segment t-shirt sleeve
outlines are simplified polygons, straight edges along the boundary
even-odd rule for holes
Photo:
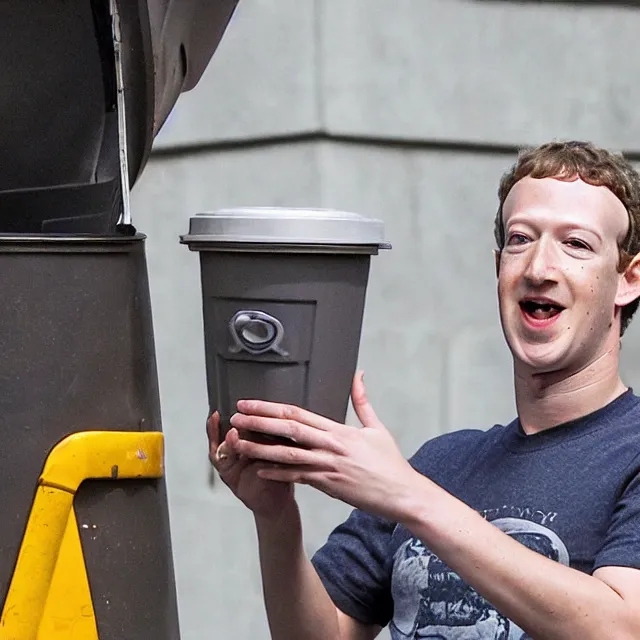
[[[393,612],[390,583],[390,560],[388,550],[395,524],[355,509],[347,520],[333,531],[327,542],[312,558],[312,562],[330,596],[338,608],[348,615],[366,624],[386,626],[392,618]]]
[[[640,569],[640,469],[636,469],[634,474],[621,494],[615,506],[610,524],[603,544],[595,559],[594,570],[606,566],[620,566]]]

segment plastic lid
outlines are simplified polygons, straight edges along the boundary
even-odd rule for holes
[[[202,242],[206,243],[326,245],[364,245],[385,248],[389,246],[384,239],[384,225],[382,221],[365,217],[355,213],[326,209],[282,208],[256,207],[252,208],[224,209],[218,211],[198,214],[190,219],[189,233],[181,237],[181,241],[186,244]]]

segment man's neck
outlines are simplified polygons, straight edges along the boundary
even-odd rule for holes
[[[570,421],[589,414],[605,406],[623,393],[626,389],[619,376],[619,349],[616,345],[584,368],[572,374],[558,372],[543,374],[519,371],[515,366],[515,385],[516,403],[519,419],[525,433],[532,434]]]

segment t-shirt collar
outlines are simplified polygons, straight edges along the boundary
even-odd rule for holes
[[[629,388],[619,396],[603,407],[589,414],[530,435],[525,433],[518,417],[505,427],[502,439],[504,446],[511,451],[520,452],[535,450],[555,445],[584,435],[609,424],[613,421],[617,420],[640,402],[640,398],[634,395],[633,390]]]

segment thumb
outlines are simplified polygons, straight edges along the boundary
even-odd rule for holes
[[[358,371],[354,377],[351,396],[353,407],[358,418],[364,427],[375,428],[384,428],[383,424],[377,417],[373,408],[368,400],[363,379],[364,375],[364,371]]]

